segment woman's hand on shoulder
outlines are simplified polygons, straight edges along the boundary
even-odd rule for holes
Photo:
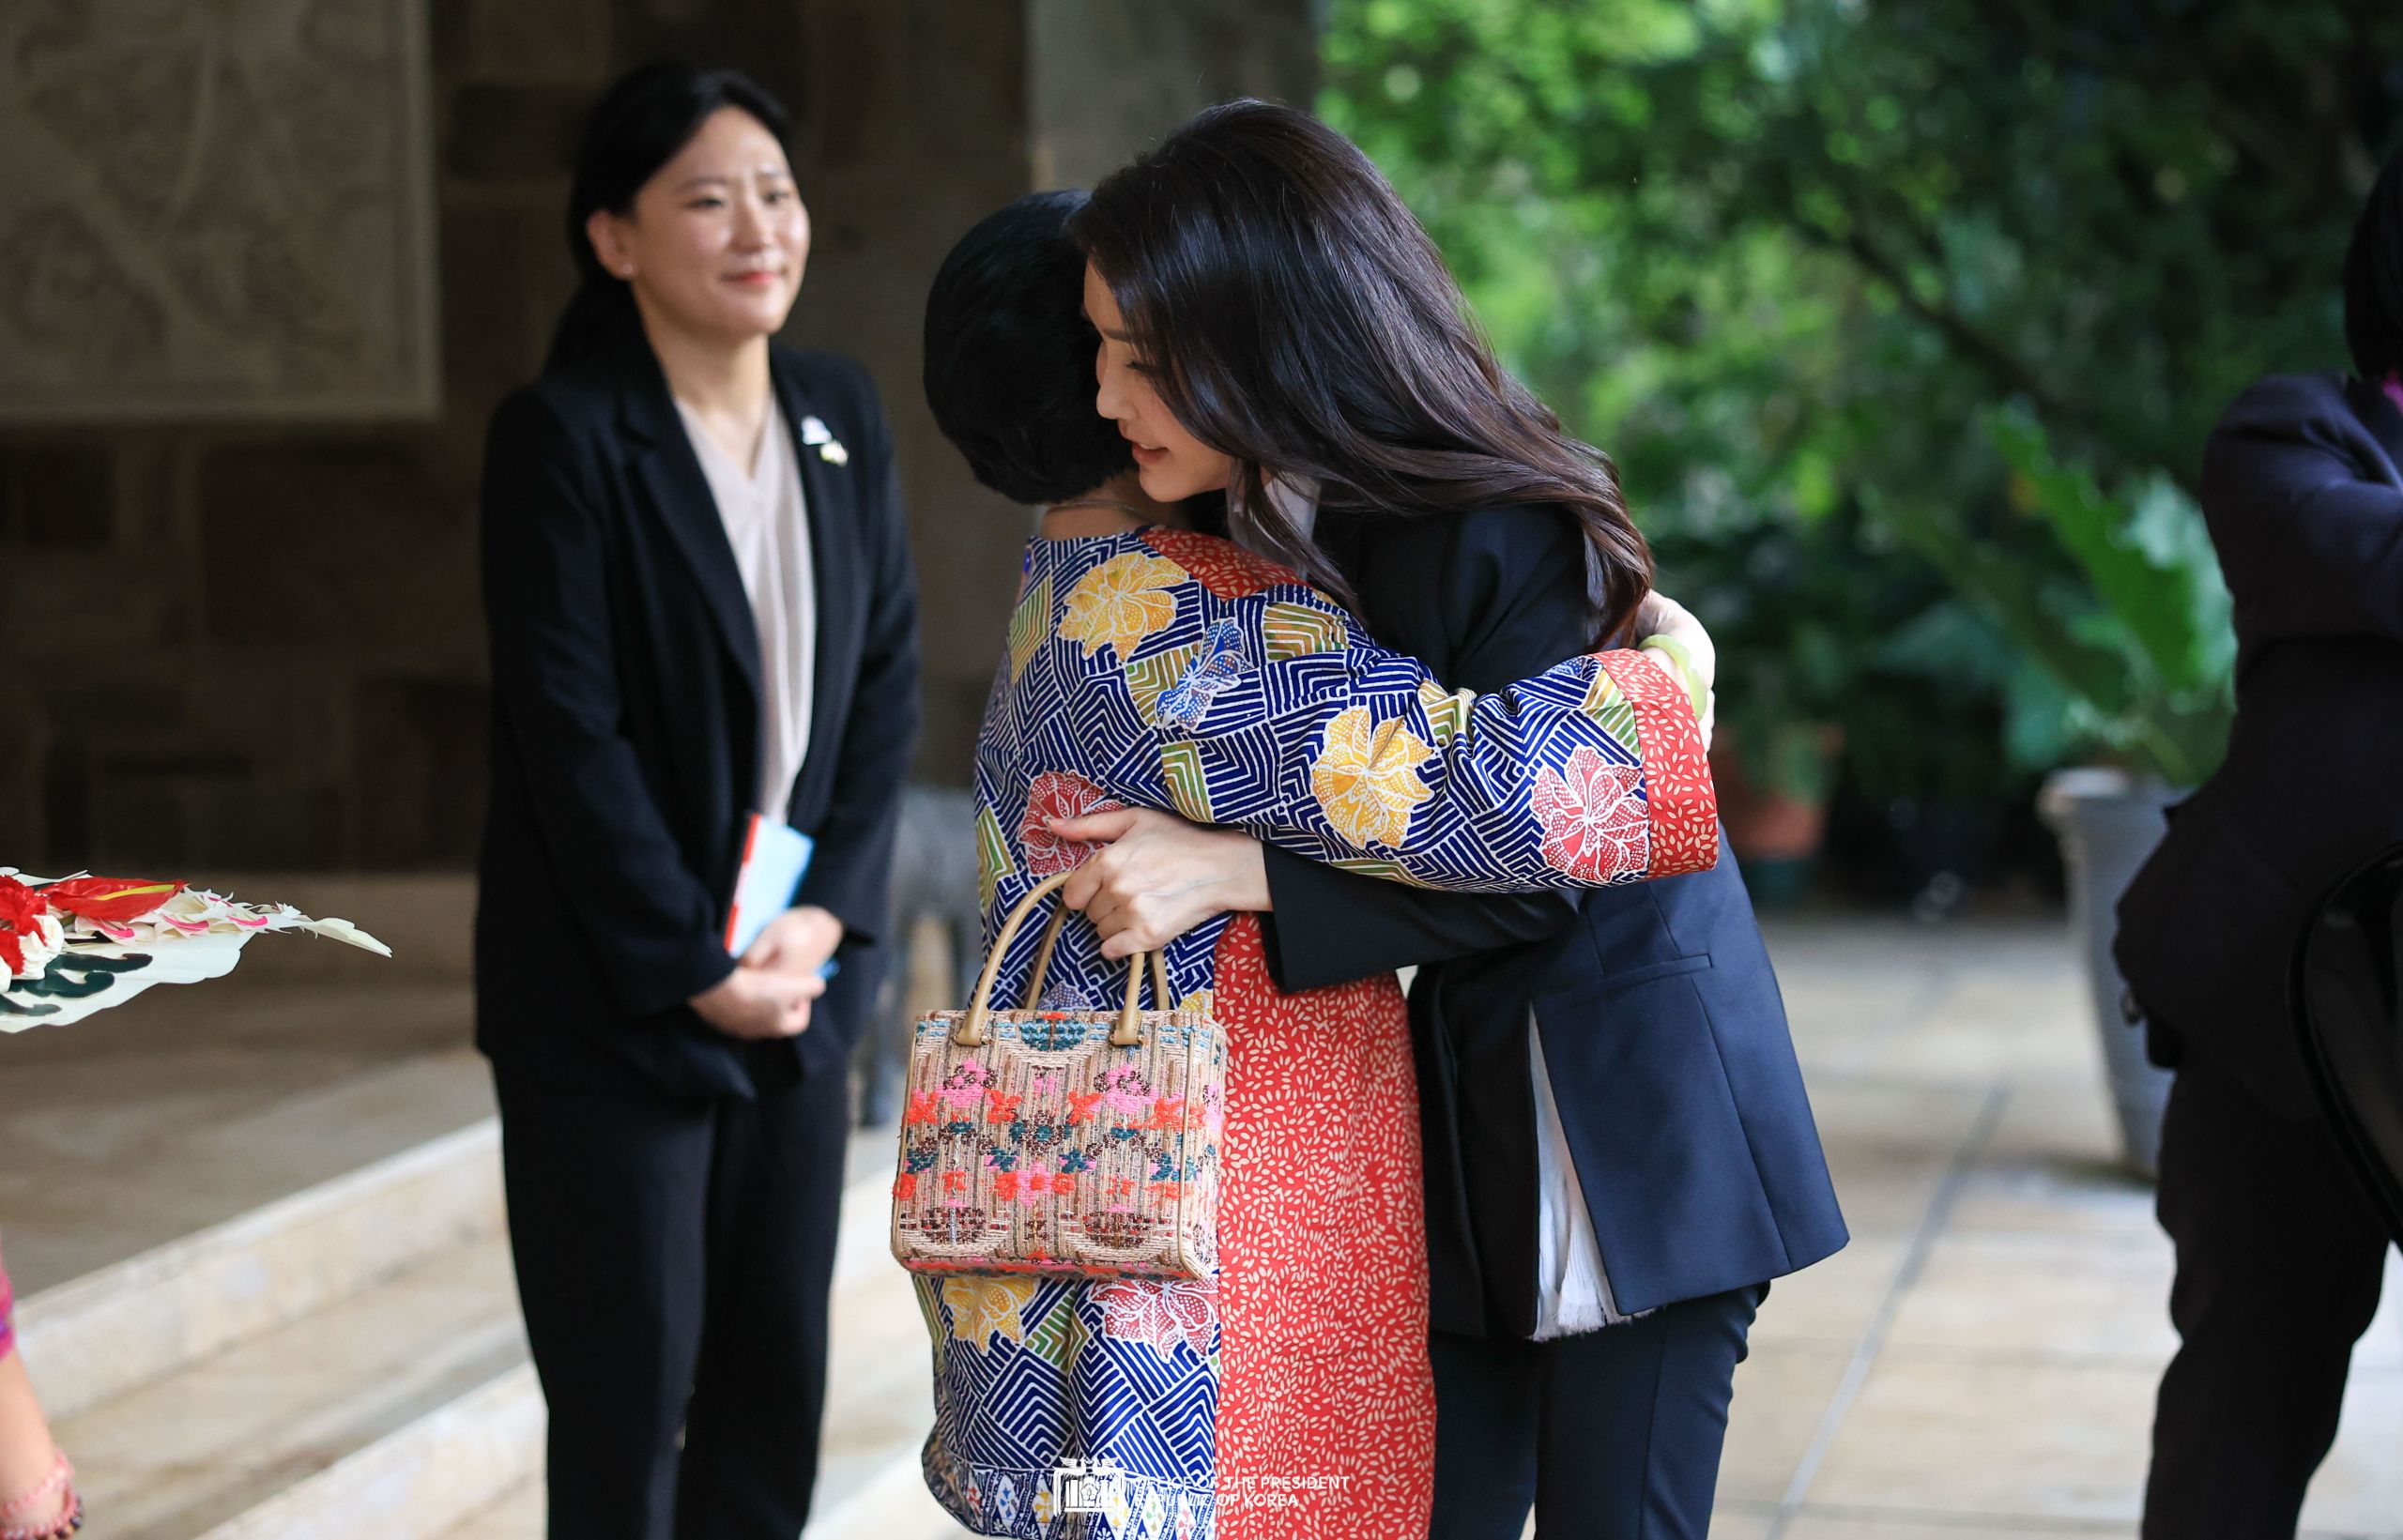
[[[1062,892],[1066,906],[1085,912],[1104,939],[1103,957],[1114,960],[1155,950],[1222,912],[1267,910],[1271,906],[1260,842],[1242,831],[1205,827],[1154,810],[1128,809],[1097,813],[1078,818],[1048,820],[1052,832],[1064,839],[1106,846],[1080,866]]]
[[[1715,716],[1715,645],[1698,618],[1677,602],[1656,590],[1648,594],[1638,610],[1634,628],[1644,653],[1676,682],[1681,691],[1699,695],[1698,723],[1705,748],[1711,744]]]
[[[1697,677],[1692,682],[1707,692],[1715,689],[1715,645],[1706,628],[1691,611],[1670,597],[1656,590],[1648,593],[1636,613],[1635,631],[1639,643],[1658,637],[1675,644],[1678,662],[1691,667]]]

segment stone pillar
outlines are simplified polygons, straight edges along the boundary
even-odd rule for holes
[[[1205,106],[1237,97],[1258,97],[1308,108],[1317,91],[1319,6],[1309,0],[1188,0],[1173,5],[1131,3],[1127,0],[1026,0],[1030,40],[1031,102],[1033,120],[1033,182],[1037,188],[1090,186]]]

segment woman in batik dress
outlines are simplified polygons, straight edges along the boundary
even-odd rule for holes
[[[1709,861],[1716,819],[1692,700],[1650,653],[1602,651],[1486,697],[1447,692],[1415,662],[1376,648],[1343,609],[1285,569],[1177,524],[1184,515],[1145,496],[1114,434],[1091,432],[1091,334],[1074,320],[1080,261],[1058,236],[1077,194],[1042,194],[1012,206],[964,238],[938,280],[928,316],[926,380],[938,421],[988,486],[1048,510],[1025,556],[1019,596],[979,743],[975,796],[987,933],[1033,886],[1093,854],[1055,825],[1119,806],[1171,811],[1398,881],[1496,892],[1641,880]],[[935,1351],[937,1424],[924,1455],[929,1487],[972,1530],[997,1535],[1353,1539],[1424,1532],[1433,1438],[1416,1094],[1402,996],[1392,977],[1288,996],[1270,983],[1254,917],[1219,913],[1161,949],[1176,1005],[1211,1010],[1229,1030],[1217,1279],[1200,1283],[959,1274],[919,1282]],[[994,1106],[978,1136],[1011,1195],[1038,1201],[1079,1157],[1058,1130],[1030,1129]],[[1043,999],[1062,1008],[1116,999],[1125,967],[1079,922],[1063,934]],[[911,1105],[895,1197],[910,1203],[949,1111]],[[995,1003],[1021,999],[1041,926],[1027,926],[1002,961]],[[1065,333],[1053,357],[1030,342]]]

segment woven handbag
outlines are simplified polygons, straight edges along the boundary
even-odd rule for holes
[[[1164,967],[1156,953],[1130,957],[1124,1001],[1115,1010],[992,1010],[991,996],[1003,955],[1033,907],[1067,882],[1065,872],[1042,882],[1010,913],[996,937],[968,1010],[933,1013],[915,1027],[895,1188],[891,1243],[895,1258],[911,1271],[1025,1273],[1101,1277],[1207,1278],[1217,1265],[1217,1217],[1227,1055],[1224,1031],[1207,1013],[1139,1008],[1146,955],[1156,1005],[1169,1002]],[[1026,997],[1037,1001],[1068,910],[1062,905],[1039,944]]]

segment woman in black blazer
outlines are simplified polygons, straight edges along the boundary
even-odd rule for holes
[[[1239,836],[1146,814],[1089,893],[1072,889],[1121,953],[1196,923],[1200,902],[1260,910],[1278,986],[1304,989],[1419,963],[1410,996],[1425,1146],[1437,1421],[1435,1540],[1514,1540],[1533,1505],[1546,1537],[1701,1536],[1707,1529],[1734,1372],[1767,1283],[1829,1255],[1846,1241],[1768,957],[1734,865],[1632,887],[1505,898],[1427,892],[1279,857]],[[1340,135],[1291,110],[1254,102],[1212,109],[1100,187],[1071,227],[1090,260],[1086,308],[1103,330],[1100,406],[1135,443],[1145,493],[1163,499],[1228,485],[1231,532],[1346,597],[1379,642],[1418,657],[1450,686],[1489,689],[1630,633],[1652,572],[1609,466],[1500,369],[1473,329],[1439,254],[1370,163]]]
[[[809,239],[773,100],[739,74],[656,65],[620,81],[593,113],[572,197],[569,239],[583,278],[543,378],[508,398],[491,424],[482,501],[484,583],[493,676],[492,782],[477,924],[478,1042],[496,1070],[512,1240],[532,1353],[549,1402],[549,1532],[559,1538],[792,1537],[805,1521],[815,1473],[827,1347],[826,1315],[846,1142],[843,1065],[876,991],[893,831],[917,721],[914,591],[889,435],[872,384],[854,361],[773,345],[798,287]],[[793,901],[739,960],[727,950],[729,904],[752,813],[785,821],[816,842]]]
[[[2118,907],[2117,959],[2146,1020],[2151,1057],[2176,1068],[2161,1134],[2157,1212],[2177,1257],[2169,1310],[2181,1340],[2159,1390],[2142,1534],[2149,1540],[2258,1540],[2293,1535],[2310,1479],[2334,1442],[2354,1347],[2377,1313],[2391,1238],[2308,1088],[2291,1003],[2294,954],[2319,904],[2348,872],[2403,839],[2403,154],[2385,166],[2358,218],[2344,272],[2344,318],[2353,371],[2273,375],[2254,383],[2223,415],[2203,450],[2199,501],[2234,604],[2236,711],[2224,763],[2184,803]]]

